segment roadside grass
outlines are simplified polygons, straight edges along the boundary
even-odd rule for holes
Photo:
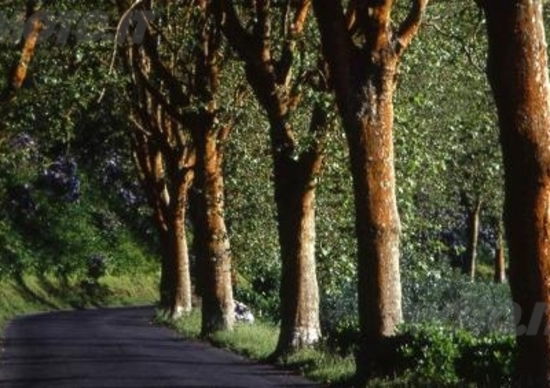
[[[5,279],[0,281],[0,331],[4,329],[8,321],[19,315],[70,309],[76,309],[100,307],[110,307],[151,304],[155,303],[158,297],[157,283],[155,274],[105,276],[100,281],[98,290],[93,292],[83,288],[81,283],[73,279],[58,279],[52,276],[43,276],[25,275],[15,279]]]
[[[275,366],[296,371],[314,381],[335,386],[343,386],[351,380],[355,372],[355,363],[352,356],[343,357],[330,350],[326,345],[322,344],[314,348],[306,349],[276,361]],[[232,332],[218,332],[208,339],[213,345],[237,353],[255,361],[268,362],[270,356],[276,348],[279,330],[277,326],[269,322],[257,321],[253,324],[237,324]],[[175,321],[157,313],[156,322],[174,329],[185,338],[192,339],[205,339],[200,336],[201,315],[199,311],[195,310],[189,315]]]

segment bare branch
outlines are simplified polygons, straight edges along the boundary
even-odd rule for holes
[[[293,35],[302,35],[305,26],[307,18],[312,5],[311,0],[301,0],[296,12],[295,16],[294,21],[291,28]]]

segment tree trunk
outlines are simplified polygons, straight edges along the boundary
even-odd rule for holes
[[[476,200],[474,208],[470,210],[469,219],[469,241],[463,268],[463,272],[469,276],[471,282],[475,281],[475,277],[477,261],[477,256],[479,236],[480,222],[480,216],[481,212],[482,204],[481,200]]]
[[[505,218],[506,232],[510,255],[510,283],[514,302],[521,308],[521,316],[516,318],[520,326],[517,332],[518,353],[517,376],[519,386],[538,387],[550,386],[550,338],[547,334],[550,321],[548,306],[550,299],[550,125],[548,66],[541,0],[488,0],[482,3],[486,14],[489,39],[488,76],[493,89],[498,110],[505,169]],[[529,325],[531,318],[538,319],[537,325]],[[524,328],[529,328],[526,334]]]
[[[494,278],[495,283],[502,284],[506,282],[506,273],[505,258],[504,239],[502,235],[502,231],[499,230],[499,234],[495,251],[495,258],[494,263],[495,267]]]
[[[363,379],[385,363],[384,348],[385,339],[395,334],[398,326],[402,321],[402,296],[400,274],[400,221],[397,207],[394,162],[393,127],[394,114],[393,98],[396,63],[390,57],[377,64],[372,64],[365,80],[358,84],[364,86],[357,90],[355,103],[345,109],[344,123],[350,152],[354,188],[356,223],[356,232],[358,243],[358,283],[359,317],[361,336],[358,354],[358,376]]]
[[[367,340],[394,335],[396,328],[402,321],[400,269],[399,257],[400,227],[395,188],[393,129],[393,97],[395,66],[391,61],[368,74],[375,74],[367,79],[363,88],[364,94],[360,95],[352,114],[352,118],[346,121],[346,129],[350,151],[356,210],[356,231],[358,240],[359,272],[359,307],[361,330]],[[359,122],[353,117],[359,117]]]
[[[278,343],[274,356],[281,356],[318,342],[321,336],[319,316],[319,291],[316,272],[315,245],[315,190],[313,166],[308,166],[305,162],[300,163],[293,160],[281,158],[275,161],[275,194],[278,213],[278,229],[282,263],[282,269],[280,297],[281,322]]]
[[[321,36],[323,52],[330,74],[330,80],[343,121],[349,147],[354,188],[356,215],[356,231],[358,242],[358,276],[359,316],[361,336],[357,358],[357,377],[362,380],[369,375],[373,367],[385,363],[383,351],[387,337],[393,336],[402,320],[399,243],[400,245],[400,221],[397,207],[394,162],[393,127],[394,116],[393,101],[398,64],[403,54],[418,32],[428,0],[411,0],[408,14],[398,26],[393,23],[395,2],[389,1],[350,2],[313,0],[313,5]]]
[[[229,240],[224,219],[224,183],[222,167],[222,154],[218,144],[218,138],[209,127],[195,137],[197,145],[197,175],[199,194],[197,204],[199,208],[198,227],[198,232],[203,234],[203,242],[200,247],[199,257],[202,279],[201,283],[202,291],[202,336],[208,336],[219,330],[232,330],[234,322],[234,306],[231,269],[231,256]]]
[[[169,310],[172,319],[177,319],[191,312],[192,308],[192,292],[190,271],[189,256],[186,232],[185,227],[185,205],[178,208],[172,218],[171,241],[171,263],[170,270],[173,274],[172,276],[174,283],[170,288],[170,293]]]
[[[315,143],[305,151],[299,153],[295,133],[289,122],[300,96],[291,74],[297,62],[296,43],[302,35],[306,19],[311,2],[289,2],[283,20],[290,19],[295,9],[294,21],[283,39],[276,42],[271,39],[273,5],[268,1],[255,4],[255,20],[251,35],[242,26],[232,0],[214,1],[222,28],[231,45],[235,48],[245,65],[246,77],[260,105],[264,108],[270,123],[271,150],[273,162],[274,185],[282,268],[280,297],[281,327],[278,344],[274,357],[290,353],[299,348],[316,343],[320,337],[319,310],[319,293],[316,274],[315,251],[315,181],[322,165],[322,138],[326,132],[326,114],[319,106],[313,109],[311,128]],[[274,47],[281,42],[280,51]]]
[[[173,272],[170,265],[171,255],[169,247],[171,246],[168,232],[163,230],[159,230],[160,243],[161,247],[161,266],[159,290],[160,294],[160,300],[159,305],[161,310],[168,311],[170,310],[171,289],[174,283],[173,276]]]

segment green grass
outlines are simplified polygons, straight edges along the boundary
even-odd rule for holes
[[[158,295],[156,275],[152,274],[143,275],[122,276],[107,276],[101,279],[101,290],[97,295],[90,297],[82,288],[79,283],[73,280],[59,280],[49,276],[42,277],[32,276],[25,276],[17,280],[0,280],[0,329],[4,328],[8,321],[18,315],[75,308],[124,306],[129,305],[151,304],[157,301]]]
[[[355,371],[355,363],[353,357],[342,357],[332,352],[322,344],[318,347],[302,350],[286,358],[277,361],[275,365],[298,371],[307,378],[318,382],[340,386],[351,379]],[[278,326],[268,322],[257,321],[253,324],[237,324],[232,332],[218,332],[208,339],[215,346],[229,350],[254,360],[265,362],[275,349],[278,337]],[[158,315],[157,322],[168,326],[179,332],[183,337],[193,339],[200,339],[200,331],[201,319],[199,311],[195,311],[188,316],[176,321],[169,320],[165,317]]]

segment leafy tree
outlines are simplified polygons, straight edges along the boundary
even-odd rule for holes
[[[321,171],[323,160],[323,144],[330,124],[325,101],[321,98],[299,102],[305,95],[324,90],[321,68],[311,64],[310,52],[299,53],[300,44],[305,37],[306,21],[312,2],[305,0],[296,2],[287,2],[286,6],[272,1],[258,1],[253,5],[237,8],[232,1],[216,1],[220,23],[229,42],[243,62],[247,79],[260,105],[268,118],[277,216],[278,230],[282,267],[280,295],[281,330],[275,355],[281,355],[318,342],[321,336],[319,318],[319,295],[315,257],[315,209],[317,178]],[[309,132],[300,131],[297,118],[306,102],[311,102],[314,106],[310,113]],[[252,27],[249,32],[238,11],[250,17]],[[283,21],[279,24],[274,23],[275,19]]]
[[[199,2],[183,7],[165,9],[166,15],[161,15],[163,26],[151,20],[144,36],[143,44],[133,44],[126,59],[127,67],[131,72],[135,120],[134,138],[138,164],[141,168],[151,203],[157,214],[157,222],[168,247],[163,275],[169,309],[177,316],[177,310],[189,311],[191,307],[191,292],[188,251],[185,235],[185,221],[191,186],[194,182],[196,189],[196,200],[192,205],[196,245],[199,256],[199,290],[202,297],[203,334],[208,335],[218,330],[230,329],[233,324],[233,295],[231,279],[231,258],[224,216],[223,147],[232,125],[220,124],[221,116],[217,100],[221,74],[220,52],[221,48],[220,34],[216,29],[209,2]],[[184,51],[174,50],[174,40],[187,40]],[[119,6],[126,16],[132,8],[126,3]],[[170,11],[187,21],[182,24],[176,16],[170,16]],[[145,9],[153,9],[151,2],[144,2]]]

